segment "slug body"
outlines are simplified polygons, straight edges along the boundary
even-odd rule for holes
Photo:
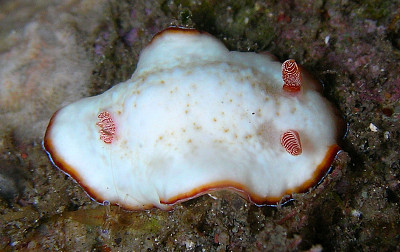
[[[192,198],[212,190],[227,188],[234,190],[257,204],[273,204],[280,201],[282,196],[296,192],[302,192],[318,182],[328,169],[339,148],[336,143],[339,136],[339,119],[332,105],[318,92],[318,85],[306,75],[301,78],[302,86],[295,95],[289,94],[283,89],[282,64],[265,54],[229,51],[222,43],[210,35],[189,29],[170,28],[156,35],[147,47],[142,51],[136,70],[131,79],[115,86],[101,95],[80,100],[61,109],[53,115],[45,135],[44,146],[54,164],[71,176],[95,199],[100,202],[106,201],[130,209],[147,209],[155,206],[162,209],[170,209],[174,203]],[[280,138],[286,131],[295,131],[299,139],[295,152],[292,142],[297,142],[285,135],[285,142]],[[294,155],[285,150],[289,146]]]

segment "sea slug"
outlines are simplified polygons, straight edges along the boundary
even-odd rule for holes
[[[222,189],[234,190],[258,205],[278,203],[284,195],[305,191],[319,182],[326,172],[339,149],[337,142],[340,137],[340,119],[333,106],[320,93],[320,85],[291,59],[282,64],[266,53],[238,52],[228,50],[220,41],[208,34],[191,29],[169,28],[157,34],[142,52],[136,70],[130,79],[115,86],[101,95],[80,100],[58,110],[51,119],[44,138],[44,147],[54,164],[72,177],[95,199],[100,202],[106,201],[130,209],[147,209],[153,207],[168,209],[176,202],[184,201],[213,190]]]

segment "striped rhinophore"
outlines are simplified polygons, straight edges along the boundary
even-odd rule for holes
[[[100,133],[100,138],[103,142],[108,144],[112,143],[116,131],[116,127],[110,113],[106,111],[99,113],[98,117],[99,121],[95,124],[101,128],[102,129],[98,132]]]
[[[281,139],[281,144],[285,149],[288,153],[294,156],[300,155],[302,152],[302,150],[300,138],[298,132],[294,130],[289,130],[284,133],[281,136],[280,141]]]
[[[284,83],[283,88],[283,90],[288,92],[295,93],[300,91],[301,87],[301,74],[299,68],[296,63],[293,59],[290,59],[285,61],[282,65],[282,78]]]

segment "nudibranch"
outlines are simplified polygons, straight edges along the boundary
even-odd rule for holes
[[[147,209],[153,207],[169,210],[174,203],[184,201],[211,191],[221,189],[231,189],[259,205],[279,203],[283,196],[306,191],[318,182],[326,173],[339,149],[337,142],[340,137],[340,120],[334,108],[320,93],[320,85],[291,59],[281,64],[268,54],[230,51],[219,41],[209,34],[190,29],[169,28],[156,35],[140,55],[136,70],[129,80],[119,84],[100,95],[83,99],[58,110],[51,119],[45,134],[44,147],[54,164],[76,180],[94,200],[119,205],[127,209]]]

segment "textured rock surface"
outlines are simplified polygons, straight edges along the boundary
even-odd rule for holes
[[[0,2],[0,183],[0,249],[11,250],[80,250],[109,251],[126,249],[149,250],[237,250],[245,249],[278,251],[315,250],[399,250],[400,217],[399,208],[400,161],[399,157],[400,119],[400,22],[399,1],[279,1],[269,4],[259,1],[159,1],[151,3],[144,1],[44,1],[9,0]],[[115,207],[102,207],[91,201],[79,186],[51,165],[41,147],[42,137],[51,114],[61,106],[81,97],[100,93],[117,83],[130,77],[135,67],[138,53],[154,34],[171,24],[185,25],[207,31],[221,39],[232,50],[270,51],[281,59],[294,58],[324,83],[326,96],[338,106],[349,126],[347,136],[342,145],[344,149],[327,178],[312,193],[295,195],[295,200],[282,208],[258,207],[248,203],[234,194],[223,192],[201,197],[176,206],[174,211],[125,212]]]

